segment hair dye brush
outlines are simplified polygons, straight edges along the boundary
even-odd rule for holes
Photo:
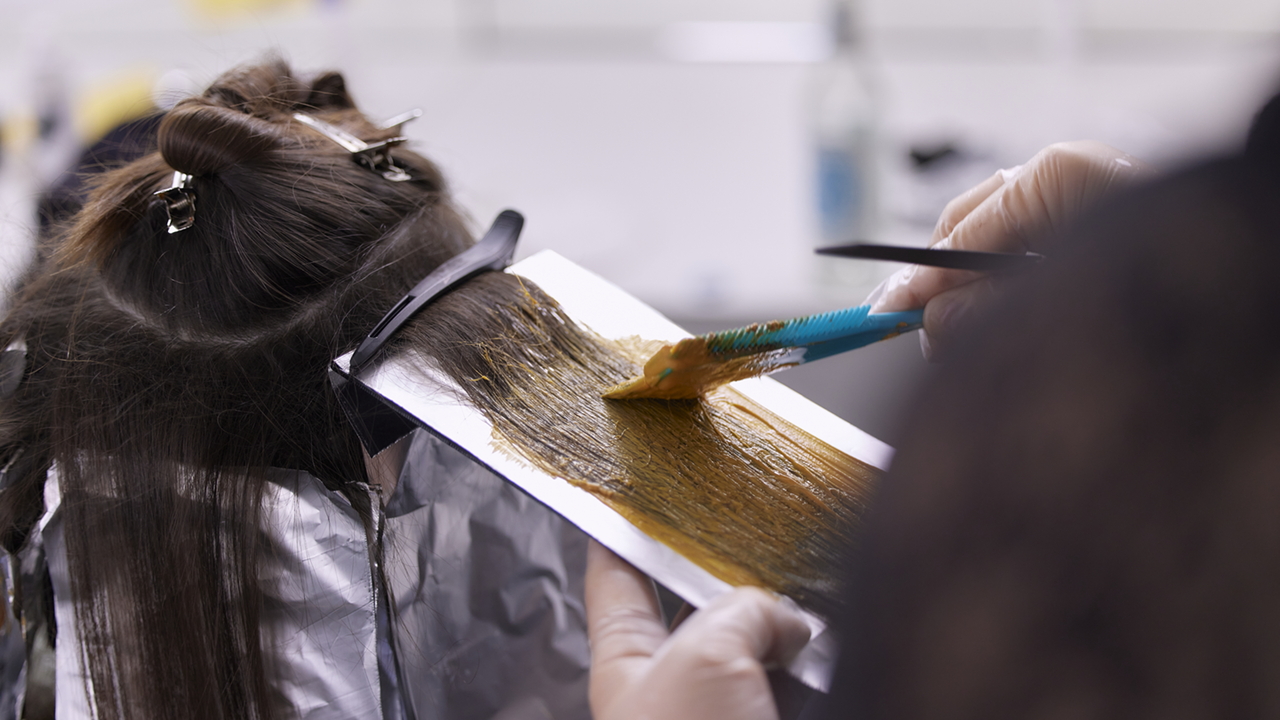
[[[923,309],[870,315],[868,305],[762,324],[689,338],[664,347],[645,363],[644,374],[611,388],[603,397],[613,399],[692,399],[727,383],[765,374],[855,349],[923,327]],[[1030,270],[1040,265],[1044,257],[1037,254],[996,253],[855,243],[848,245],[817,249],[818,254],[902,262],[978,272],[1013,273]]]
[[[665,346],[646,362],[643,375],[613,387],[603,397],[611,399],[693,399],[729,382],[766,374],[851,350],[921,328],[923,323],[923,310],[870,314],[868,304],[856,307],[786,320],[755,324],[742,328],[706,334]]]

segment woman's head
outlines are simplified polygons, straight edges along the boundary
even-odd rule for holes
[[[371,143],[395,134],[375,126],[355,108],[341,75],[330,72],[305,80],[277,61],[229,71],[204,93],[177,104],[159,123],[156,152],[97,176],[83,210],[53,238],[0,325],[0,344],[24,339],[28,352],[24,380],[0,405],[0,463],[22,453],[0,494],[0,537],[11,552],[23,543],[43,510],[45,470],[55,463],[63,498],[68,564],[78,630],[100,718],[129,707],[141,716],[253,717],[270,715],[264,660],[258,640],[261,468],[275,466],[310,471],[366,514],[370,506],[361,451],[325,381],[328,361],[354,346],[414,283],[471,242],[433,164],[400,146],[389,153],[410,178],[396,183],[356,162],[349,151],[294,117],[301,112]],[[172,186],[175,172],[187,174],[195,207],[192,227],[170,234],[167,203],[154,193]],[[111,650],[130,638],[128,658]]]
[[[439,171],[425,159],[398,146],[389,152],[410,179],[396,183],[356,162],[350,152],[294,116],[303,113],[372,143],[392,137],[395,129],[379,129],[356,110],[341,75],[327,72],[306,82],[278,61],[228,71],[202,95],[183,100],[165,115],[159,126],[156,152],[96,178],[84,208],[59,238],[4,325],[10,339],[27,336],[36,372],[24,388],[48,413],[49,379],[70,390],[82,376],[65,358],[90,361],[97,377],[116,376],[114,388],[127,395],[142,393],[152,400],[137,420],[181,422],[197,405],[235,423],[222,423],[235,442],[252,438],[258,450],[284,441],[291,455],[327,452],[333,441],[315,441],[345,430],[332,425],[317,435],[317,401],[327,360],[348,350],[414,282],[471,242],[450,201]],[[169,233],[167,202],[155,193],[171,186],[176,172],[191,176],[186,185],[194,198],[194,225]],[[112,388],[77,388],[69,401],[87,422],[77,443],[90,442],[100,426],[90,405],[101,394],[99,412],[109,413],[122,399]],[[303,460],[302,466],[321,473],[333,460]],[[228,457],[234,464],[250,464],[253,452]],[[281,453],[271,449],[264,459],[279,462]],[[156,383],[146,392],[131,383]],[[176,385],[163,392],[167,378]]]

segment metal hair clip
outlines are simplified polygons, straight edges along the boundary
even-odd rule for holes
[[[196,195],[190,187],[191,176],[181,172],[175,171],[171,187],[152,194],[165,200],[168,219],[168,233],[172,234],[188,229],[194,225],[195,217],[195,205]]]
[[[386,179],[393,182],[401,182],[412,179],[406,170],[395,164],[388,151],[392,147],[406,141],[406,137],[397,137],[371,144],[339,128],[302,113],[294,113],[293,118],[321,133],[351,153],[356,162],[380,174]]]
[[[0,399],[6,399],[12,396],[22,382],[26,368],[26,361],[28,349],[24,338],[19,338],[13,342],[0,353]]]
[[[414,108],[386,120],[378,125],[379,129],[385,130],[401,126],[410,121],[420,118],[425,113],[419,108]]]

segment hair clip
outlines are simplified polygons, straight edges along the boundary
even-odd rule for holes
[[[292,117],[321,133],[351,153],[356,162],[381,175],[386,179],[393,182],[401,182],[412,179],[406,170],[396,165],[388,152],[391,147],[407,141],[406,137],[397,137],[371,144],[337,127],[302,113],[295,113]]]
[[[24,338],[19,338],[8,345],[0,354],[0,399],[6,399],[13,395],[23,380],[26,368],[27,346]]]
[[[410,121],[420,118],[425,113],[419,108],[414,108],[389,118],[378,125],[379,129],[385,130],[399,127]]]
[[[152,193],[165,201],[168,218],[168,233],[172,234],[187,229],[194,225],[195,201],[196,197],[194,191],[190,187],[191,176],[175,170],[171,187]]]

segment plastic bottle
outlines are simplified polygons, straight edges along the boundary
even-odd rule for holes
[[[834,0],[831,7],[830,22],[833,50],[831,58],[817,69],[814,88],[813,131],[816,177],[815,188],[819,246],[876,240],[880,227],[879,195],[878,126],[875,86],[861,45],[852,0]],[[844,285],[857,284],[865,267],[846,262],[821,262],[823,280]]]

